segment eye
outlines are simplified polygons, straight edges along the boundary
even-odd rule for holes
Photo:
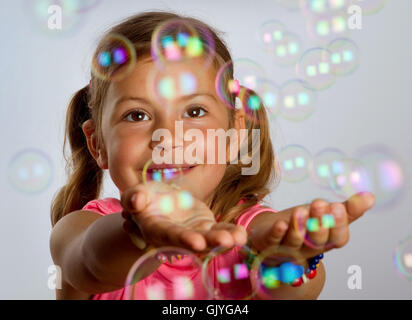
[[[135,110],[136,111],[132,111],[125,116],[125,118],[127,121],[134,122],[138,122],[146,120],[150,120],[149,116],[144,112],[143,111]]]
[[[185,112],[185,115],[188,114],[188,117],[193,118],[198,118],[202,117],[207,114],[207,111],[203,108],[199,106],[193,106]]]

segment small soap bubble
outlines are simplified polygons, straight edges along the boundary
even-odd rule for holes
[[[216,247],[208,253],[204,260],[202,270],[202,277],[204,285],[214,298],[220,300],[246,300],[252,298],[256,292],[252,289],[251,278],[251,274],[249,269],[254,262],[255,258],[251,254],[251,250],[246,246],[236,246],[231,248]]]
[[[282,180],[289,182],[300,182],[307,178],[309,173],[309,168],[312,157],[310,153],[307,149],[302,146],[298,145],[288,145],[282,149],[279,153],[279,162]]]
[[[399,243],[395,249],[394,258],[395,269],[401,277],[409,281],[412,281],[412,236],[410,236],[405,239]]]
[[[302,52],[302,44],[299,36],[293,33],[289,32],[284,32],[281,40],[274,42],[273,53],[274,62],[278,65],[288,67],[286,66],[291,66],[295,64],[299,58]]]
[[[207,67],[212,63],[215,55],[215,44],[214,39],[210,31],[200,25],[192,23],[183,19],[171,19],[159,25],[153,33],[152,38],[152,48],[151,53],[153,59],[160,68],[164,67],[166,63],[186,61],[190,59],[194,59],[203,58],[204,66]]]
[[[335,81],[336,77],[333,72],[333,69],[331,61],[331,53],[329,50],[322,48],[312,48],[305,52],[300,59],[296,67],[297,75],[307,83],[308,87],[314,90],[323,90],[330,87]]]
[[[150,250],[139,258],[133,265],[128,273],[125,285],[125,300],[185,300],[210,299],[210,295],[202,283],[201,278],[202,263],[198,257],[190,251],[182,248],[165,247]]]
[[[322,188],[329,189],[331,188],[330,181],[331,177],[335,174],[340,170],[342,161],[347,157],[344,152],[336,148],[326,148],[317,153],[313,158],[310,169],[310,175],[315,184]]]
[[[320,17],[318,16],[326,17],[331,16],[337,13],[345,12],[349,5],[351,0],[301,0],[302,9],[306,15]]]
[[[335,14],[331,16],[321,16],[309,17],[306,21],[306,26],[308,34],[316,41],[319,43],[325,44],[329,42],[338,37],[344,37],[348,33],[347,20],[347,16],[345,12],[340,14]]]
[[[333,41],[329,44],[328,49],[331,53],[330,60],[331,58],[332,72],[337,76],[344,76],[353,73],[357,68],[359,64],[359,49],[357,45],[353,41],[349,39],[341,38]]]
[[[275,52],[275,48],[278,43],[283,39],[285,34],[287,31],[285,25],[279,21],[275,20],[264,22],[259,29],[259,40],[265,49],[267,51],[272,54]]]
[[[101,41],[92,59],[92,73],[97,77],[103,80],[110,81],[119,81],[126,77],[133,69],[136,63],[136,54],[134,46],[127,38],[119,34],[109,34]]]
[[[17,191],[28,194],[40,193],[46,189],[51,183],[53,176],[53,166],[49,157],[41,151],[36,149],[28,149],[20,152],[13,156],[8,167],[8,178],[9,182]]]
[[[281,87],[280,106],[281,113],[281,117],[287,120],[292,121],[302,121],[306,119],[312,115],[315,109],[316,92],[308,88],[310,86],[303,81],[298,79],[294,79],[287,82]]]

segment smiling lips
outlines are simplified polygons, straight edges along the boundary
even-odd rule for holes
[[[176,178],[191,171],[195,166],[184,166],[162,165],[157,165],[155,166],[151,166],[151,167],[147,169],[147,174],[146,176],[147,180],[151,180],[160,181],[168,180]]]

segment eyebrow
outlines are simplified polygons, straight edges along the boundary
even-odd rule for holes
[[[149,105],[151,105],[151,103],[147,100],[141,97],[129,96],[125,96],[118,99],[115,104],[116,107],[121,103],[129,100],[138,102],[143,103]],[[179,101],[185,100],[189,100],[194,98],[198,96],[206,96],[213,99],[213,100],[217,101],[216,97],[214,95],[207,93],[193,93],[195,94],[185,95],[180,98],[179,97]]]

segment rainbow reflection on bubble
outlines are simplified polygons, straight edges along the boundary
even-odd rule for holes
[[[296,70],[297,74],[301,79],[305,80],[305,84],[312,90],[323,90],[329,88],[335,81],[336,77],[333,73],[331,61],[331,52],[328,50],[320,47],[310,49],[303,54],[296,66]]]
[[[167,62],[177,62],[184,61],[188,59],[200,58],[204,58],[204,66],[207,67],[212,63],[215,53],[215,43],[211,32],[199,24],[183,19],[171,19],[159,25],[153,33],[151,44],[152,48],[151,53],[153,59],[160,68],[163,68]]]
[[[233,300],[246,300],[252,298],[255,293],[252,289],[251,282],[251,275],[247,263],[247,258],[251,251],[247,246],[237,246],[230,248],[216,247],[208,253],[203,263],[202,270],[202,277],[204,285],[215,299],[224,300],[228,299]],[[251,264],[254,260],[253,258],[250,262]]]
[[[344,76],[353,73],[357,68],[359,64],[359,60],[360,56],[359,49],[355,43],[349,39],[341,38],[333,41],[328,45],[328,49],[331,53],[331,57],[332,71],[336,76]]]
[[[306,119],[312,115],[315,109],[316,92],[308,88],[309,85],[303,81],[298,79],[294,79],[287,82],[281,87],[280,106],[280,113],[281,117],[287,120],[297,122],[302,121]]]
[[[53,177],[53,166],[49,157],[42,151],[35,149],[28,149],[20,152],[13,156],[8,165],[8,181],[17,191],[28,194],[33,194],[43,192],[50,184]]]
[[[347,17],[345,12],[341,14],[337,14],[329,17],[309,17],[306,21],[306,28],[308,33],[312,39],[320,43],[325,44],[339,37],[345,37],[349,30],[347,26]]]
[[[294,65],[299,58],[302,52],[302,46],[300,38],[298,35],[290,32],[284,32],[282,38],[274,44],[273,49],[273,58],[275,63],[281,66],[285,66],[285,67]]]
[[[136,53],[133,45],[125,36],[118,34],[109,34],[101,41],[92,59],[92,68],[91,70],[94,75],[100,79],[108,81],[119,81],[126,77],[133,69],[136,63]]]
[[[125,288],[125,300],[183,300],[210,299],[210,295],[202,283],[201,278],[201,272],[202,263],[197,256],[190,251],[182,248],[168,247],[161,247],[149,251],[140,257],[133,265],[129,271],[126,279]],[[171,269],[177,272],[170,272]]]
[[[410,236],[399,243],[395,249],[394,256],[394,261],[395,269],[401,277],[409,281],[412,281],[412,236]]]
[[[289,182],[298,182],[302,181],[308,177],[309,171],[310,162],[312,161],[312,157],[310,153],[307,149],[302,146],[298,145],[289,145],[281,149],[278,155],[280,167],[282,180]]]
[[[341,13],[346,11],[350,3],[350,0],[301,0],[302,9],[306,15],[311,16],[319,16],[326,17],[331,16],[337,13]]]
[[[260,42],[267,51],[273,54],[275,50],[276,44],[280,42],[283,38],[286,31],[286,26],[281,22],[276,20],[272,20],[264,23],[260,26],[259,31],[259,38]]]

